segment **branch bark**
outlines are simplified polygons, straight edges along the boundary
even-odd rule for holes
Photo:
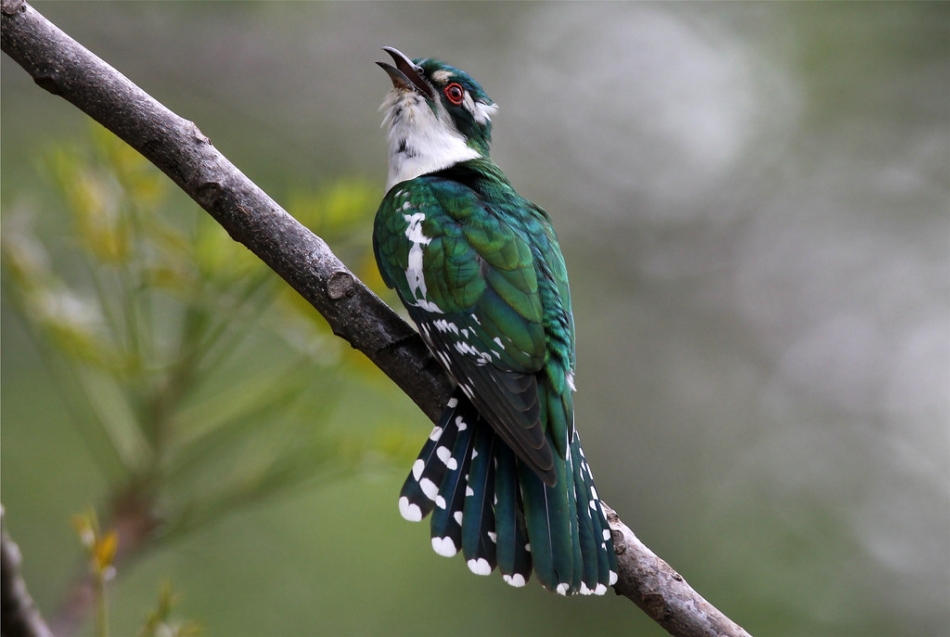
[[[5,525],[5,510],[0,504],[0,609],[2,609],[0,624],[0,633],[5,637],[54,637],[43,619],[28,590],[20,572],[21,556],[18,546],[14,543],[8,534]]]
[[[707,601],[688,585],[683,577],[657,556],[636,537],[632,530],[623,523],[615,511],[604,503],[605,512],[610,526],[617,556],[619,576],[614,588],[617,594],[627,597],[670,634],[679,637],[702,637],[711,636],[734,637],[751,637],[746,631]]]
[[[226,229],[230,236],[252,251],[308,301],[327,320],[334,333],[365,354],[410,396],[429,418],[436,421],[452,390],[451,381],[428,353],[418,334],[355,277],[320,239],[294,219],[216,150],[193,122],[182,119],[56,27],[23,0],[2,0],[2,50],[28,72],[38,85],[53,94],[61,96],[121,138],[159,168]],[[675,571],[643,545],[608,506],[620,571],[614,591],[631,599],[671,635],[684,637],[713,636],[748,637],[747,633],[698,595]]]

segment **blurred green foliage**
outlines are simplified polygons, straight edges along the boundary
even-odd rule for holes
[[[160,589],[156,608],[151,611],[140,633],[140,637],[195,637],[202,632],[196,623],[187,621],[181,622],[173,620],[171,616],[173,609],[178,601],[178,597],[175,593],[171,584],[166,581]]]
[[[104,129],[95,125],[85,139],[59,144],[43,153],[40,163],[64,224],[54,232],[34,232],[35,216],[58,214],[21,203],[5,214],[2,239],[3,295],[18,312],[43,353],[96,462],[110,484],[108,503],[76,502],[76,509],[102,503],[103,540],[86,546],[103,572],[124,558],[196,530],[242,505],[300,485],[340,478],[379,461],[408,460],[414,450],[399,426],[371,427],[358,431],[333,426],[331,417],[345,391],[374,392],[383,381],[375,368],[335,338],[317,313],[246,249],[239,245],[147,161]],[[290,211],[353,262],[367,267],[357,274],[375,273],[367,237],[376,194],[362,182],[342,182],[318,192],[298,191],[290,199]],[[143,634],[154,634],[170,609],[170,591],[163,599]],[[100,545],[109,547],[108,565],[100,558]]]

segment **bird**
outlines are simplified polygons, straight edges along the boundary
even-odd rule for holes
[[[617,565],[610,529],[574,424],[575,332],[567,270],[549,214],[519,194],[489,155],[493,117],[498,107],[470,75],[435,58],[411,59],[393,47],[383,47],[394,63],[377,62],[393,83],[381,106],[388,143],[388,174],[385,194],[374,219],[373,250],[384,283],[395,290],[431,354],[454,381],[455,388],[400,491],[399,511],[406,520],[419,521],[431,514],[431,544],[436,553],[449,557],[462,553],[471,572],[487,576],[497,568],[507,584],[522,588],[533,574],[544,588],[562,595],[603,594],[617,582]]]

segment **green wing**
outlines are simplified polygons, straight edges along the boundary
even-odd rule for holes
[[[563,458],[573,421],[571,389],[574,360],[573,329],[566,272],[554,232],[544,212],[516,194],[505,181],[474,181],[456,168],[393,186],[378,209],[374,236],[374,250],[385,282],[397,291],[432,352],[503,439],[546,482],[554,484],[552,445]]]

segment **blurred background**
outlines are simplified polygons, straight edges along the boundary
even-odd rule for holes
[[[386,179],[386,149],[377,109],[391,83],[373,63],[389,44],[412,56],[437,56],[471,73],[498,104],[493,155],[521,193],[550,211],[571,272],[578,345],[577,421],[602,495],[639,537],[709,600],[754,635],[946,636],[950,622],[950,6],[930,3],[33,3],[39,12],[202,131],[249,177],[317,232],[380,293],[369,250],[371,222]],[[56,618],[86,561],[70,517],[94,507],[103,522],[129,508],[129,494],[145,495],[155,532],[119,568],[109,592],[113,634],[137,634],[166,579],[181,596],[174,615],[196,621],[209,635],[550,635],[665,634],[623,597],[563,600],[533,585],[518,591],[432,553],[426,527],[404,522],[395,508],[398,489],[431,424],[373,368],[333,339],[321,322],[186,199],[67,103],[45,92],[4,55],[2,62],[2,190],[4,249],[2,336],[2,487],[8,528],[24,554],[24,575],[47,618]],[[186,359],[206,378],[194,392],[180,374]],[[173,409],[159,425],[141,421],[156,414],[170,395]]]

